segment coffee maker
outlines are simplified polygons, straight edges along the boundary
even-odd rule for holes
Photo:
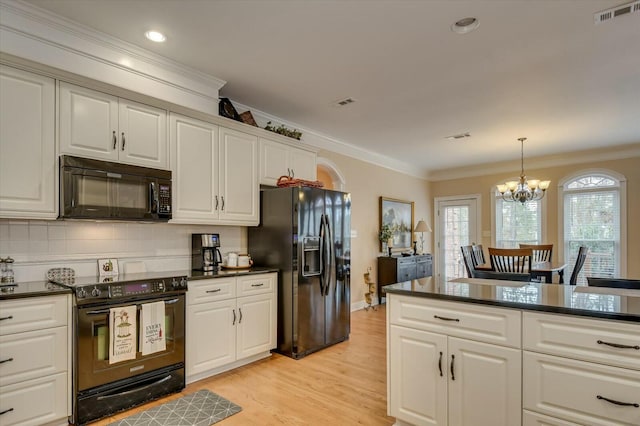
[[[218,270],[220,265],[222,262],[222,257],[219,250],[220,244],[219,234],[192,234],[192,270],[196,270],[208,272],[213,272]]]

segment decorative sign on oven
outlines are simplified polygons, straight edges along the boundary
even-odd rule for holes
[[[136,346],[137,338],[136,334],[137,326],[137,308],[134,304],[133,306],[116,307],[110,309],[110,321],[109,364],[113,364],[119,362],[136,358]]]
[[[166,330],[164,330],[165,324],[165,301],[159,301],[157,302],[142,304],[141,314],[140,335],[140,347],[143,356],[166,350],[166,339],[165,341]]]

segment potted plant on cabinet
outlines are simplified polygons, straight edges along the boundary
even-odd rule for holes
[[[388,243],[391,238],[392,238],[393,234],[391,227],[387,224],[383,224],[380,229],[379,234],[379,239],[381,243],[381,245],[382,251],[384,255],[387,255],[388,251]]]

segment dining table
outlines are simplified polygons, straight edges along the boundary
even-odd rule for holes
[[[531,274],[532,278],[544,278],[546,283],[552,283],[553,274],[557,273],[559,277],[559,283],[564,284],[564,271],[567,267],[567,263],[557,262],[533,262],[531,270]],[[483,271],[492,271],[494,270],[490,263],[485,263],[476,265],[475,269]]]

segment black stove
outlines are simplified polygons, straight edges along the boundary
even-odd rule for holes
[[[116,276],[86,277],[74,278],[68,281],[55,283],[73,290],[78,305],[98,303],[116,303],[120,299],[140,298],[183,293],[187,290],[187,276],[182,274],[168,272],[121,274]]]

